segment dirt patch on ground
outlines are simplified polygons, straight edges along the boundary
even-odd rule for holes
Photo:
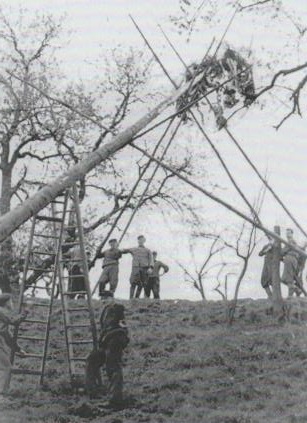
[[[48,365],[49,374],[44,388],[37,388],[28,376],[14,376],[9,397],[1,407],[0,423],[12,423],[43,422],[47,423],[90,422],[122,423],[163,422],[255,423],[260,422],[307,422],[307,413],[305,406],[307,395],[305,387],[307,356],[306,322],[307,304],[305,300],[293,300],[289,305],[289,321],[281,325],[274,320],[269,303],[263,300],[240,300],[235,324],[229,328],[225,322],[225,306],[222,302],[203,303],[184,301],[167,301],[159,302],[138,300],[131,302],[122,302],[126,307],[127,322],[130,328],[131,342],[125,356],[124,378],[127,407],[119,411],[111,411],[101,407],[100,401],[89,401],[81,389],[72,389],[69,381],[65,357],[65,344],[58,302],[53,317],[53,327],[51,335],[51,359]],[[97,301],[94,306],[98,320],[101,304]],[[105,387],[101,393],[101,402],[105,399]]]

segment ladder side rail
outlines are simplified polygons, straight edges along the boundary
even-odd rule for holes
[[[30,232],[30,236],[28,244],[26,253],[26,257],[23,270],[22,280],[20,288],[18,304],[18,313],[21,313],[23,305],[23,301],[25,288],[25,284],[29,266],[31,252],[32,250],[33,242],[35,227],[36,220],[36,216],[34,214],[33,218]],[[19,326],[14,327],[13,335],[14,343],[17,343],[17,339],[19,330]],[[11,355],[10,360],[12,365],[14,364],[15,354],[15,349],[11,349]]]
[[[72,380],[73,376],[75,372],[75,363],[71,359],[74,355],[73,345],[72,341],[72,337],[68,327],[70,323],[69,315],[67,310],[68,308],[68,300],[66,297],[65,293],[64,278],[63,273],[64,271],[62,257],[62,248],[59,248],[59,255],[57,259],[58,263],[57,264],[57,268],[59,280],[59,286],[60,294],[62,309],[62,313],[64,329],[65,337],[66,349],[66,353],[68,365],[70,379]],[[67,203],[69,198],[69,190],[67,190],[66,195]],[[65,219],[63,219],[63,230],[65,226]],[[62,247],[62,242],[60,246]],[[65,217],[66,219],[67,212]]]
[[[83,265],[83,270],[86,290],[87,292],[87,299],[89,315],[94,349],[98,349],[98,340],[97,331],[94,313],[90,287],[89,280],[89,275],[88,264],[84,246],[84,236],[81,216],[78,192],[76,184],[73,184],[73,197],[74,201],[77,220],[78,235],[80,242],[80,248],[82,257]]]
[[[62,220],[60,228],[58,240],[55,239],[54,245],[56,253],[54,264],[54,270],[52,276],[51,290],[49,306],[48,310],[46,326],[45,331],[45,338],[43,350],[43,355],[41,367],[40,385],[42,385],[44,381],[45,372],[47,356],[49,344],[50,332],[51,320],[54,298],[55,289],[56,285],[57,277],[57,268],[59,264],[59,256],[61,251],[63,234],[64,230],[64,223],[66,214],[67,206],[67,196],[65,196],[62,213]],[[55,206],[52,202],[51,206],[52,216],[55,216]],[[54,220],[53,225],[54,233],[57,234],[57,224]]]
[[[30,257],[32,252],[33,242],[35,229],[36,221],[36,216],[34,215],[33,217],[32,224],[30,232],[30,237],[28,245],[26,254],[26,258],[23,271],[22,280],[19,295],[18,310],[19,314],[22,310],[24,295],[25,288],[25,284],[27,277],[28,270],[30,261]]]

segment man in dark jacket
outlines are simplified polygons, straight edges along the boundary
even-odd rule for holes
[[[272,272],[273,250],[273,244],[274,243],[270,242],[263,247],[259,253],[259,256],[264,256],[264,262],[261,277],[261,284],[262,286],[265,290],[268,296],[268,298],[272,298],[272,292],[270,286],[272,286]]]
[[[288,296],[291,297],[295,294],[299,296],[304,289],[302,285],[302,280],[301,276],[305,263],[304,258],[296,251],[287,245],[282,248],[281,253],[281,258],[284,264],[283,275],[282,273],[281,281],[288,286],[289,292]],[[294,246],[305,250],[307,245],[301,246],[298,245],[293,236],[293,230],[289,228],[286,231],[287,241]]]
[[[86,369],[86,387],[90,398],[94,398],[97,394],[99,383],[99,375],[100,369],[104,364],[109,382],[108,391],[108,403],[103,405],[113,408],[121,408],[123,404],[123,386],[122,357],[123,351],[129,343],[128,330],[125,324],[124,306],[117,304],[109,304],[103,309],[100,319],[101,331],[98,350],[92,351],[87,358]]]

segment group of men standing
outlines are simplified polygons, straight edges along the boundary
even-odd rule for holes
[[[151,292],[156,300],[160,298],[160,275],[161,268],[165,274],[169,271],[169,267],[165,264],[157,259],[157,252],[152,251],[145,246],[146,239],[142,234],[137,237],[138,246],[124,249],[119,249],[117,240],[113,239],[109,240],[110,248],[98,254],[97,258],[102,258],[103,262],[102,266],[103,270],[99,279],[99,294],[102,299],[105,295],[105,289],[107,284],[109,284],[111,293],[114,294],[118,284],[119,266],[119,261],[123,254],[132,254],[132,269],[130,279],[130,299],[135,298],[139,298],[144,288],[145,298],[150,298]]]
[[[288,294],[291,298],[295,293],[298,297],[301,293],[305,293],[302,276],[305,265],[306,258],[296,250],[295,250],[288,245],[285,245],[281,250],[280,260],[283,262],[283,272],[281,278],[281,282],[287,285],[289,292]],[[273,242],[270,242],[265,245],[259,253],[259,256],[264,256],[264,263],[261,278],[261,284],[267,293],[268,297],[272,297],[272,292],[270,287],[272,286],[272,274],[273,252]],[[286,235],[288,243],[305,251],[307,243],[301,247],[298,245],[294,238],[293,230],[289,228],[290,229],[286,229]]]

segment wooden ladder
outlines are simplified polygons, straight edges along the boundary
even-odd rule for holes
[[[49,358],[48,354],[52,313],[55,293],[58,286],[60,294],[69,372],[72,382],[78,371],[77,362],[85,363],[85,356],[81,357],[76,350],[79,345],[90,344],[97,349],[97,335],[93,309],[91,300],[87,262],[77,187],[74,185],[72,189],[67,190],[63,195],[55,200],[37,215],[33,217],[29,241],[26,256],[19,299],[18,313],[29,312],[27,317],[14,332],[14,338],[27,353],[26,357],[17,359],[18,355],[12,353],[11,360],[14,365],[11,374],[38,375],[39,383],[43,384],[46,373],[46,363]],[[51,272],[50,297],[29,299],[25,294],[27,288],[26,283],[31,271]],[[66,281],[83,275],[85,288],[82,292],[68,292]],[[38,264],[40,256],[44,258],[54,256],[54,263],[49,269],[40,268]],[[64,266],[67,265],[78,264],[83,274],[66,276],[68,272]],[[87,340],[76,338],[75,330],[87,327]],[[83,296],[85,301],[81,304],[78,299],[78,305],[73,307],[69,298],[76,294]],[[87,316],[87,321],[80,324],[73,314],[82,310]],[[74,260],[67,257],[67,251],[79,247],[79,258]],[[65,240],[65,236],[73,230],[75,234],[75,238],[73,242]],[[50,241],[47,250],[38,246],[42,240],[46,242]],[[47,224],[43,232],[39,231],[38,226],[42,223]],[[42,308],[47,311],[42,319]],[[47,289],[37,285],[35,289]],[[35,352],[27,352],[31,347]],[[70,219],[75,216],[73,225]],[[37,336],[37,333],[43,333],[42,335]]]
[[[74,241],[63,241],[63,248],[73,246],[74,251],[78,252],[72,257],[66,258],[65,254],[60,253],[58,269],[59,273],[60,287],[63,315],[67,353],[68,367],[71,380],[73,382],[80,377],[84,378],[84,368],[86,356],[90,349],[98,347],[97,333],[93,309],[89,279],[88,262],[84,245],[84,236],[77,188],[74,184],[72,191],[73,205],[71,209],[74,219],[69,218],[68,225],[64,227],[66,231],[75,231],[74,237]],[[73,284],[73,279],[83,278],[85,287],[84,291],[65,290],[65,279],[70,280]],[[70,275],[65,275],[65,265],[70,265]],[[79,273],[72,272],[74,265]],[[75,295],[80,296],[77,300],[72,299]],[[84,321],[84,314],[88,316]]]

